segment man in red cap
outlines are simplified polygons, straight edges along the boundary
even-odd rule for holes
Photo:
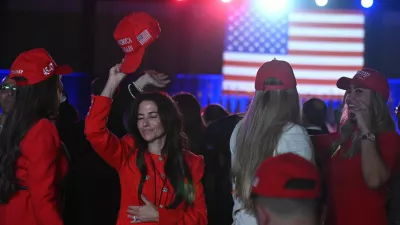
[[[321,194],[321,182],[318,170],[314,164],[304,158],[292,153],[286,153],[274,157],[270,157],[263,161],[257,170],[252,189],[252,198],[254,203],[257,216],[258,225],[315,225],[319,224],[318,213],[319,215],[319,207],[318,200]]]
[[[122,49],[125,54],[124,59],[122,63],[121,72],[126,74],[133,73],[140,65],[145,52],[145,48],[149,46],[152,42],[156,40],[160,34],[161,30],[158,21],[146,13],[142,12],[132,13],[121,20],[114,32],[114,37],[117,42]]]

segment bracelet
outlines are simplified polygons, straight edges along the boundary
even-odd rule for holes
[[[135,83],[136,82],[133,82],[128,85],[128,90],[133,99],[136,99],[135,95],[132,93],[131,88],[132,83],[136,89],[139,93],[142,92],[143,92],[143,90],[139,88],[138,87]]]
[[[370,133],[365,133],[367,134],[362,135],[361,140],[367,140],[372,142],[376,142],[376,136],[374,134]]]
[[[143,90],[137,86],[135,82],[132,82],[132,83],[139,92],[143,92]]]

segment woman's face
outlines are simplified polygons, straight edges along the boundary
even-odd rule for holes
[[[353,108],[369,108],[371,105],[371,100],[372,92],[371,90],[358,87],[351,85],[349,89],[349,90],[346,91],[346,97],[345,101],[347,105],[349,112],[350,114]]]
[[[9,113],[12,108],[14,104],[15,99],[16,85],[15,81],[13,79],[7,78],[6,78],[1,85],[0,90],[0,106],[2,109],[3,113]]]
[[[158,113],[158,108],[156,104],[152,101],[144,100],[146,101],[141,102],[139,106],[138,112],[137,125],[140,133],[144,140],[151,142],[156,140],[160,138],[164,135],[164,128],[161,122],[161,120]]]

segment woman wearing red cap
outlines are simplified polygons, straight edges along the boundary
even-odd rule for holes
[[[85,133],[94,150],[106,161],[119,172],[121,187],[121,198],[120,209],[117,224],[121,225],[135,223],[141,224],[184,225],[207,225],[206,207],[201,181],[204,170],[203,158],[183,149],[184,141],[181,118],[178,108],[170,97],[162,93],[143,93],[137,96],[126,115],[126,126],[129,134],[121,139],[117,138],[106,128],[106,124],[112,102],[111,98],[125,74],[120,71],[122,65],[118,64],[110,70],[109,79],[101,95],[92,97],[93,103],[86,119]],[[163,75],[158,77],[158,81],[153,83],[162,88],[170,81]],[[142,76],[135,84],[139,89],[143,89],[146,77]]]
[[[352,78],[340,78],[337,83],[337,87],[346,91],[345,105],[342,116],[340,127],[337,133],[312,137],[317,154],[317,160],[321,166],[327,189],[327,216],[325,224],[330,225],[352,225],[356,224],[369,225],[388,224],[385,206],[388,192],[388,182],[397,165],[400,147],[397,134],[395,130],[395,124],[386,105],[389,95],[389,84],[385,77],[375,70],[369,69],[362,69]]]
[[[33,49],[19,55],[12,65],[9,78],[15,80],[17,87],[13,109],[9,113],[0,136],[0,225],[19,225],[23,224],[36,225],[59,225],[63,224],[61,216],[61,195],[60,184],[67,170],[67,161],[61,146],[57,131],[51,120],[56,116],[62,92],[62,85],[59,74],[67,74],[73,71],[68,67],[58,67],[53,60],[44,49]]]
[[[257,72],[255,84],[255,95],[244,118],[237,125],[231,137],[231,146],[233,165],[235,204],[233,209],[234,225],[256,225],[257,223],[254,213],[254,208],[250,197],[252,184],[257,166],[266,158],[285,153],[294,153],[304,158],[309,161],[313,161],[313,151],[311,141],[304,127],[300,126],[300,104],[296,80],[292,68],[288,62],[277,60],[273,60],[263,64]]]

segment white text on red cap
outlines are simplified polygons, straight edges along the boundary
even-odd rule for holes
[[[48,63],[50,64],[43,69],[43,74],[46,76],[51,74],[54,70],[55,69],[53,63]]]
[[[23,74],[24,70],[13,70],[12,69],[11,74]]]
[[[360,79],[364,80],[365,79],[371,75],[369,72],[359,70],[356,75],[357,75],[357,78]]]

